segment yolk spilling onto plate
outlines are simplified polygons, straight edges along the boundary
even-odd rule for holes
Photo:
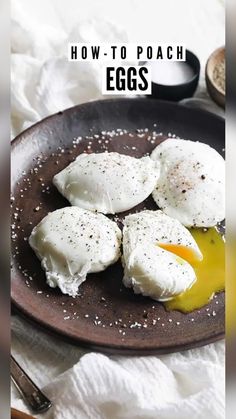
[[[223,238],[216,228],[210,228],[206,231],[197,228],[195,229],[189,229],[191,233],[198,245],[203,255],[203,261],[197,261],[190,250],[180,246],[164,245],[162,247],[176,254],[190,263],[195,271],[197,279],[191,288],[173,299],[164,303],[167,310],[178,310],[182,312],[189,312],[202,307],[208,303],[213,297],[215,293],[225,290],[225,243]]]

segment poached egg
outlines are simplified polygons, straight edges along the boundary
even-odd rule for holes
[[[123,281],[125,286],[132,287],[135,293],[139,293],[159,301],[167,301],[191,287],[196,280],[196,275],[190,263],[194,261],[198,261],[202,260],[202,254],[198,246],[189,231],[177,220],[166,215],[161,211],[151,211],[148,210],[127,216],[124,220],[123,239],[123,256],[122,261],[124,268],[124,276]]]
[[[114,152],[109,153],[89,154],[81,154],[68,166],[63,170],[54,176],[53,182],[61,194],[68,199],[71,204],[82,208],[100,212],[106,214],[112,214],[122,212],[130,209],[145,200],[152,192],[155,187],[159,174],[159,163],[155,162],[148,157],[144,157],[139,159]]]
[[[225,218],[225,163],[223,158],[217,151],[206,144],[199,142],[190,141],[181,139],[167,139],[155,148],[150,157],[160,164],[160,175],[153,193],[153,197],[159,208],[168,215],[179,220],[184,225],[188,227],[209,227],[214,226]]]
[[[120,256],[121,232],[116,223],[110,220],[102,214],[96,213],[73,206],[60,209],[50,213],[33,229],[29,239],[29,243],[41,261],[42,268],[45,270],[47,282],[50,287],[59,287],[63,293],[74,297],[77,294],[79,285],[85,281],[87,274],[105,270],[108,266],[116,262]]]

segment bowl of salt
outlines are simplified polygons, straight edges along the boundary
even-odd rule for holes
[[[172,101],[179,101],[185,98],[192,97],[197,88],[200,72],[200,64],[199,60],[195,54],[188,50],[186,50],[186,61],[163,61],[159,60],[146,62],[146,65],[151,68],[152,88],[152,97]]]

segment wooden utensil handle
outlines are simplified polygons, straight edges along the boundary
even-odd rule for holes
[[[11,408],[11,419],[35,419],[34,417],[30,415],[13,408]]]
[[[50,401],[33,382],[16,361],[12,355],[11,357],[11,377],[14,383],[27,404],[31,409],[35,413],[42,413],[46,411],[52,406]]]

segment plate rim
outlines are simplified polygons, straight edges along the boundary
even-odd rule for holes
[[[125,102],[138,101],[149,101],[153,103],[158,103],[175,107],[179,107],[187,109],[187,111],[194,114],[199,113],[205,114],[218,120],[225,124],[225,119],[221,116],[202,108],[195,108],[189,107],[185,104],[181,104],[180,102],[175,102],[164,100],[144,97],[140,98],[117,98],[103,99],[93,100],[88,102],[84,102],[65,109],[52,114],[45,117],[39,121],[38,121],[24,130],[20,133],[15,136],[11,141],[11,150],[15,147],[16,143],[20,140],[22,136],[34,130],[38,126],[42,123],[47,121],[55,117],[64,113],[68,113],[81,107],[96,103],[99,104],[105,102],[107,103],[112,102],[116,102],[121,101]]]
[[[159,346],[158,348],[143,347],[143,348],[132,346],[132,347],[121,345],[100,345],[95,343],[91,343],[91,340],[81,339],[68,332],[65,334],[56,327],[48,324],[42,320],[35,319],[34,316],[25,309],[19,306],[16,302],[12,302],[16,314],[19,314],[27,322],[32,325],[36,326],[39,330],[49,334],[51,336],[63,340],[64,342],[72,344],[91,351],[95,351],[108,354],[115,355],[145,356],[167,354],[179,352],[201,347],[224,339],[225,337],[225,331],[216,333],[214,336],[203,338],[201,338],[189,343]]]

